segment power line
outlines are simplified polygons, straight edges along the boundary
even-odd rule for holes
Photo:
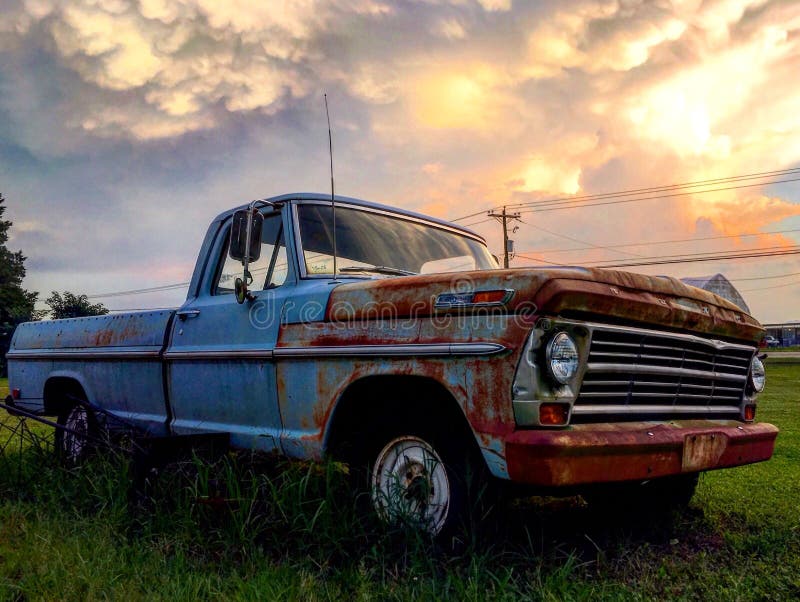
[[[716,254],[736,254],[749,252],[776,251],[798,248],[800,250],[800,245],[775,245],[767,247],[753,247],[748,249],[734,250],[726,250],[708,251],[692,253],[680,253],[672,255],[661,255],[645,257],[645,259],[669,259],[679,257],[687,257],[702,256]],[[615,260],[599,260],[592,265],[612,262]]]
[[[764,290],[768,290],[793,286],[800,286],[800,281],[794,281],[796,282],[786,283],[782,284],[763,287],[754,288],[746,289],[740,289],[740,292],[755,292]]]
[[[515,257],[519,257],[549,265],[558,266],[563,265],[558,263],[549,261],[543,259],[531,257],[527,255],[521,254],[516,254]]]
[[[762,280],[787,278],[788,277],[800,275],[800,272],[789,273],[780,275],[768,276],[754,277],[744,278],[728,279],[733,282]]]
[[[496,207],[489,208],[457,218],[448,220],[452,222],[456,222],[486,214],[491,211],[499,208],[501,206],[494,206]]]
[[[566,235],[558,233],[530,223],[520,219],[519,221],[526,225],[551,235],[587,245],[589,249],[593,248],[600,249],[611,250],[617,253],[630,256],[641,257],[641,255],[633,253],[618,250],[615,246],[608,246],[595,244]]]
[[[185,282],[181,283],[177,283],[145,288],[122,291],[118,291],[105,293],[98,293],[90,295],[87,295],[87,299],[93,299],[108,298],[134,295],[172,290],[188,287],[191,282]]]
[[[642,196],[627,199],[622,197],[689,188],[719,183],[735,182],[784,174],[793,175],[800,172],[800,167],[791,169],[779,170],[705,180],[687,183],[631,190],[618,193],[608,193],[514,204],[508,206],[523,209],[516,214],[541,212],[561,209],[589,207],[655,200],[702,193],[726,191],[770,184],[799,181],[800,178],[765,182],[701,190],[688,190],[674,193],[651,196]],[[591,248],[602,248],[626,255],[640,256],[638,254],[615,250],[624,247],[623,245],[606,246],[598,245],[523,222],[530,226],[550,234],[589,246]],[[585,201],[606,199],[607,198],[617,199],[592,203]],[[487,214],[491,217],[501,217],[491,211]],[[463,219],[481,214],[475,213],[455,220]],[[482,220],[469,225],[473,226],[486,222]],[[504,241],[507,240],[504,217]],[[503,212],[504,216],[506,212],[505,206]],[[529,209],[524,207],[534,207]]]
[[[702,253],[655,257],[642,259],[654,259],[654,261],[645,261],[629,263],[619,263],[599,262],[595,264],[587,264],[587,267],[602,267],[606,268],[629,267],[638,267],[676,263],[687,263],[720,260],[730,260],[754,257],[767,257],[800,254],[800,246],[796,247],[766,247],[751,249],[741,253],[729,254],[722,252]],[[179,289],[188,286],[190,282],[169,284],[153,287],[87,295],[87,299],[95,299],[128,296]],[[523,253],[518,253],[514,256],[549,265],[564,265],[564,264],[530,256]],[[770,279],[787,277],[800,274],[800,272],[781,275],[748,278],[730,279],[734,281],[740,281]],[[145,307],[128,310],[119,309],[109,311],[137,311]],[[155,309],[171,309],[169,308],[151,308]],[[776,252],[784,249],[788,250],[781,252]]]
[[[712,261],[723,261],[761,257],[773,257],[800,254],[800,245],[779,250],[754,250],[749,252],[718,254],[692,254],[670,258],[654,259],[650,261],[623,263],[608,263],[604,262],[596,264],[587,264],[587,267],[614,268],[647,266],[683,263],[688,263]]]
[[[639,196],[652,193],[701,187],[756,179],[789,175],[796,175],[800,174],[800,168],[789,169],[727,177],[686,183],[661,186],[616,192],[600,193],[575,197],[565,197],[520,203],[508,206],[521,207],[557,203],[592,200],[598,200],[606,198],[616,198],[630,196]],[[762,186],[782,182],[778,181],[768,181],[742,185],[742,187]],[[687,191],[681,194],[712,192],[717,189],[710,189],[691,192]]]
[[[685,188],[692,188],[717,184],[763,178],[790,175],[800,173],[800,168],[788,168],[788,169],[757,172],[712,179],[694,181],[643,188],[585,195],[574,197],[563,197],[513,204],[507,204],[508,207],[527,207],[536,205],[585,201],[647,194]],[[450,220],[456,222],[483,214],[488,210],[484,210]],[[750,185],[748,186],[761,186],[778,183],[783,181],[769,181]],[[502,206],[497,205],[487,211],[498,209]],[[716,191],[708,190],[706,191],[695,191],[696,193]]]
[[[653,200],[665,199],[698,194],[703,194],[713,192],[721,192],[763,186],[769,184],[776,184],[800,181],[800,178],[793,178],[762,183],[750,184],[696,191],[667,194],[641,197],[629,199],[620,199],[595,203],[571,204],[571,199],[550,203],[541,208],[525,209],[521,210],[520,213],[533,213],[559,210],[612,205],[632,203]]]
[[[800,246],[796,246],[783,251],[779,250],[754,252],[731,254],[712,254],[706,255],[700,254],[681,256],[676,256],[672,259],[654,259],[646,261],[625,263],[610,263],[582,264],[584,267],[607,268],[639,267],[660,265],[717,261],[733,261],[743,259],[753,258],[774,257],[800,254]],[[557,263],[521,254],[516,256],[539,262],[546,263],[552,265],[568,265],[570,264]]]
[[[636,202],[696,194],[731,190],[782,183],[800,181],[800,178],[764,182],[719,188],[626,199],[620,197],[647,194],[652,192],[690,188],[714,184],[800,173],[800,167],[791,169],[752,173],[720,178],[645,188],[568,198],[553,199],[508,205],[510,207],[536,207],[529,209],[524,209],[518,213],[531,213],[570,208],[578,208]],[[87,295],[87,299],[104,299],[180,289],[189,286],[189,281],[152,287]],[[542,231],[587,245],[592,248],[614,249],[637,245],[633,244],[621,245],[597,245],[575,238],[559,234],[531,224],[526,224]],[[602,267],[625,267],[643,265],[658,265],[659,263],[640,263],[607,265]],[[454,222],[482,215],[487,215],[487,211],[481,211],[453,219]],[[556,265],[557,263],[530,257],[522,254],[517,255],[531,260]],[[617,200],[595,203],[587,203],[586,201],[599,200],[613,197]],[[491,220],[491,212],[490,217],[473,223],[468,226],[478,225]],[[567,252],[581,249],[563,249],[550,252]],[[666,244],[666,242],[655,242],[646,244]],[[688,239],[680,242],[705,239]],[[707,239],[722,238],[726,237],[708,237]],[[668,263],[679,263],[677,260]]]
[[[471,227],[491,221],[493,221],[493,218],[487,218],[479,221],[470,223],[468,224],[464,224],[463,227],[467,228]]]
[[[690,242],[715,240],[757,236],[800,232],[800,229],[789,229],[785,230],[725,235],[679,239],[675,239],[655,241],[644,241],[613,245],[597,245],[584,241],[589,246],[567,249],[560,248],[539,250],[535,249],[527,250],[521,252],[528,253],[534,252],[544,254],[573,252],[594,249],[592,248],[615,249],[633,247],[672,244]],[[533,227],[548,232],[542,228],[534,225]],[[527,225],[533,225],[521,220]],[[567,237],[555,233],[558,236]]]

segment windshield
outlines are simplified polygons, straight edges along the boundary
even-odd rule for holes
[[[348,273],[383,274],[432,273],[492,269],[498,268],[496,262],[483,244],[475,239],[436,226],[378,213],[348,208],[336,207],[336,222],[337,269]],[[332,240],[333,218],[331,205],[301,204],[297,208],[304,259],[308,275],[333,275],[333,244]]]

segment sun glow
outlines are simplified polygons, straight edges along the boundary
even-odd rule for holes
[[[492,105],[493,97],[491,90],[495,78],[485,69],[469,75],[463,73],[433,74],[423,77],[416,86],[416,93],[410,96],[415,106],[416,114],[421,123],[428,127],[446,129],[464,128],[469,129],[482,129],[487,125],[494,113]]]

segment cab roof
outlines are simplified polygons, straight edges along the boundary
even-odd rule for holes
[[[425,221],[437,225],[458,230],[469,236],[477,239],[486,244],[485,238],[473,231],[457,224],[433,217],[399,208],[345,196],[335,195],[333,203],[359,206],[384,211],[398,215]],[[289,193],[264,199],[258,199],[274,203],[284,203],[298,201],[331,201],[331,194],[313,193],[304,193]],[[248,208],[249,203],[231,209],[219,214],[214,221],[224,221],[236,211]]]

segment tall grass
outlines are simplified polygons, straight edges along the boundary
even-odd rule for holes
[[[800,594],[800,415],[796,391],[800,365],[768,365],[769,387],[759,409],[761,419],[777,423],[783,430],[772,462],[704,475],[690,511],[654,523],[650,518],[604,516],[590,509],[580,498],[516,500],[455,552],[445,550],[424,536],[384,526],[364,510],[365,502],[352,488],[352,477],[345,466],[332,462],[322,464],[291,462],[257,454],[230,454],[211,460],[188,456],[151,474],[147,491],[131,491],[133,476],[127,455],[107,452],[78,468],[64,469],[52,462],[49,450],[32,445],[0,455],[0,599],[273,599],[512,599],[516,600],[697,598],[714,596],[724,599],[789,599]]]

